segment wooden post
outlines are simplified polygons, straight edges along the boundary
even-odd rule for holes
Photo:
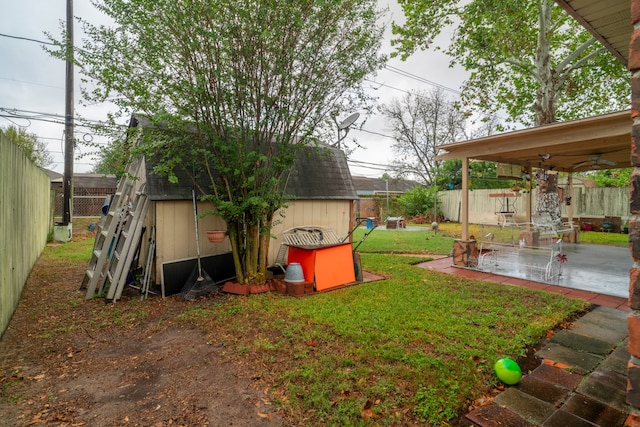
[[[527,166],[526,171],[526,173],[529,178],[529,187],[526,199],[526,217],[525,221],[527,224],[531,224],[532,204],[532,176],[531,178],[532,172],[532,168],[531,166]]]
[[[469,159],[465,157],[462,160],[462,180],[461,203],[461,240],[467,241],[469,237],[469,229],[468,224],[469,214],[468,210],[469,200],[469,178],[468,180]]]
[[[573,222],[573,205],[572,201],[573,191],[573,172],[570,172],[568,176],[568,183],[567,194],[565,197],[565,203],[568,199],[569,203],[567,206],[567,210],[568,222],[572,224]]]

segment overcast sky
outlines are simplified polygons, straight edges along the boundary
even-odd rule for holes
[[[63,157],[64,140],[65,66],[63,61],[51,58],[37,42],[13,38],[19,37],[46,41],[45,31],[60,35],[60,26],[66,15],[66,0],[0,0],[0,78],[0,126],[5,127],[13,124],[26,127],[28,132],[34,133],[46,143],[54,159],[50,169],[62,173],[64,168]],[[364,149],[358,149],[350,156],[350,167],[353,175],[373,177],[380,177],[384,172],[384,167],[368,165],[364,167],[353,162],[362,162],[383,165],[389,164],[393,156],[390,147],[392,139],[381,135],[391,135],[383,117],[376,116],[368,118],[362,131],[353,128],[347,139],[355,138]],[[415,54],[408,60],[391,59],[388,65],[434,83],[457,91],[467,75],[463,70],[448,68],[448,58],[441,53],[430,51]],[[379,104],[404,95],[408,90],[431,90],[433,85],[384,69],[367,84],[374,88]],[[80,92],[76,88],[75,94],[76,115],[93,120],[105,120],[109,105],[81,106],[79,102]],[[75,0],[73,14],[95,22],[103,21],[88,0]],[[390,9],[386,22],[403,20],[402,11],[395,0],[379,0],[379,5]],[[104,142],[94,137],[88,128],[76,127],[76,140]],[[74,172],[89,172],[92,167],[92,160],[88,158],[75,159]],[[384,47],[386,53],[391,52],[389,28]],[[82,36],[80,29],[75,25],[76,45]],[[79,152],[85,152],[89,150],[79,145]],[[13,118],[4,117],[13,113],[19,117]],[[81,79],[76,73],[76,87]],[[453,92],[447,92],[450,96],[455,96]],[[444,33],[445,38],[451,33]]]

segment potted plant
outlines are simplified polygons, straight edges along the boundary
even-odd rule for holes
[[[222,242],[226,236],[226,231],[224,230],[207,230],[206,232],[208,240],[211,242],[216,243]]]
[[[624,234],[628,234],[629,230],[628,229],[628,223],[626,222],[624,222],[621,227],[622,227],[622,231]]]

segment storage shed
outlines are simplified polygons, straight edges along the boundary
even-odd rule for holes
[[[327,146],[302,148],[299,152],[286,187],[286,194],[292,196],[287,208],[276,214],[275,226],[271,229],[273,237],[269,250],[268,264],[273,265],[279,247],[282,242],[282,231],[292,228],[303,226],[317,226],[330,228],[339,236],[346,236],[355,224],[357,195],[353,184],[344,153],[337,148]],[[162,277],[162,266],[167,263],[196,257],[195,231],[192,198],[192,185],[186,173],[178,173],[178,184],[172,184],[166,178],[157,176],[150,172],[154,167],[147,160],[145,170],[146,187],[145,191],[151,203],[146,223],[149,230],[151,225],[156,225],[156,250],[155,273],[157,278]],[[226,229],[225,221],[213,215],[199,219],[199,236],[202,256],[216,255],[229,252],[231,248],[228,238],[219,243],[208,242],[205,230]],[[210,203],[198,202],[198,211],[203,212],[211,208]]]
[[[154,164],[152,159],[143,158],[132,173],[137,179],[124,178],[129,181],[130,194],[143,194],[145,199],[144,212],[140,217],[141,229],[131,246],[138,248],[131,270],[139,265],[147,270],[152,282],[162,285],[163,296],[170,295],[178,292],[195,266],[197,254],[191,179],[185,171],[176,170],[177,183],[170,183],[167,178],[153,174]],[[273,238],[269,248],[268,265],[273,265],[282,241],[282,231],[297,227],[313,226],[329,228],[339,236],[346,237],[355,225],[357,215],[355,202],[358,198],[344,154],[340,149],[326,145],[304,147],[299,149],[286,186],[285,194],[290,195],[288,206],[275,215],[272,233]],[[210,215],[198,220],[200,252],[205,270],[216,280],[232,278],[234,273],[229,239],[225,238],[222,242],[208,242],[206,230],[226,230],[226,224],[222,218]],[[83,284],[88,286],[87,299],[103,290],[99,279],[94,286],[90,277],[85,277]],[[213,208],[209,202],[198,202],[198,212],[204,212]],[[149,256],[150,238],[153,234],[154,250]],[[120,294],[110,292],[112,299],[118,299]],[[93,270],[92,259],[86,276]],[[132,196],[133,211],[138,210]],[[112,287],[113,283],[106,279],[107,286]],[[133,231],[128,235],[135,236]]]

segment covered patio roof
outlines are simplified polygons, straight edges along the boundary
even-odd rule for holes
[[[604,45],[618,60],[627,66],[629,55],[629,44],[633,28],[630,15],[630,0],[554,0],[565,10]]]
[[[439,147],[442,154],[437,156],[437,160],[470,159],[520,165],[524,167],[534,167],[567,172],[630,167],[630,135],[632,122],[630,110],[617,112],[573,121],[557,123],[470,140],[448,144]]]

